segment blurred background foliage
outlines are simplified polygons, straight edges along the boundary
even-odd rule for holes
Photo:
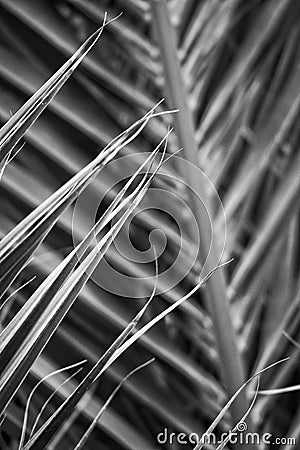
[[[263,375],[261,389],[271,389],[299,384],[298,344],[299,334],[300,154],[299,150],[300,4],[298,0],[168,0],[169,12],[176,36],[178,52],[188,103],[194,122],[199,164],[215,185],[223,203],[227,221],[227,240],[224,259],[235,258],[227,270],[227,294],[231,304],[230,312],[247,375],[279,359],[290,356],[290,361]],[[156,42],[150,2],[143,0],[0,0],[0,122],[4,123],[99,25],[106,10],[110,18],[122,11],[124,15],[107,27],[100,41],[26,136],[26,145],[6,170],[1,186],[0,231],[2,236],[84,165],[105,145],[164,96],[166,80]],[[171,448],[157,445],[156,436],[166,426],[170,431],[203,432],[225,403],[226,397],[221,378],[222,369],[216,346],[213,325],[200,293],[141,339],[112,367],[79,406],[72,419],[56,438],[51,448],[65,450],[73,447],[107,396],[126,373],[153,355],[157,360],[126,383],[86,444],[86,449],[138,449]],[[142,305],[140,300],[125,299],[109,293],[94,283],[89,283],[24,382],[2,427],[0,448],[16,449],[25,401],[32,387],[47,373],[85,358],[94,363]],[[36,257],[23,272],[13,290],[36,275],[34,280],[17,294],[2,313],[1,322],[8,321],[39,283],[73,246],[70,209],[61,219],[38,250]],[[299,393],[259,397],[253,410],[253,422],[258,431],[297,438],[300,433]],[[160,260],[161,268],[170,265],[177,251],[179,230],[168,215],[157,211],[137,214],[131,226],[134,244],[147,247],[149,231],[162,227],[168,236],[168,245]],[[141,135],[123,154],[150,151],[167,131],[168,119],[157,118],[150,123]],[[198,279],[196,266],[177,286],[156,298],[148,312],[149,318],[190,290]],[[66,376],[62,374],[44,382],[35,395],[30,417],[30,426],[47,397]],[[151,268],[124,261],[112,247],[106,258],[126,274],[146,276]],[[75,376],[53,397],[42,416],[47,417],[78,382]],[[187,191],[180,182],[166,185],[169,190],[188,203]],[[177,169],[171,162],[164,170],[180,179]],[[228,415],[219,427],[219,431],[227,430],[231,420]],[[170,140],[169,153],[178,149],[176,136]],[[109,179],[96,186],[103,194],[109,186]],[[188,260],[191,242],[184,241],[182,246]],[[182,210],[182,224],[188,223],[188,216]],[[82,237],[82,228],[74,229],[75,236]],[[214,219],[218,228],[220,211],[216,211]],[[295,342],[282,335],[286,332]]]

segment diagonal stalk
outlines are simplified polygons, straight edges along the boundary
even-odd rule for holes
[[[166,95],[167,100],[170,106],[180,110],[174,117],[175,125],[180,143],[183,148],[184,159],[198,168],[197,153],[197,148],[193,126],[191,112],[188,107],[186,100],[180,66],[176,51],[175,39],[165,0],[152,0],[152,7],[154,22],[156,26],[157,40],[164,70]],[[229,313],[229,303],[226,297],[226,285],[223,271],[219,270],[207,281],[207,305],[212,317],[223,373],[223,378],[229,398],[243,383],[245,378],[241,359],[237,345],[237,341]],[[216,249],[210,247],[212,241],[210,224],[207,217],[192,194],[191,199],[191,208],[196,219],[198,228],[201,232],[200,247],[200,257],[207,254],[209,259],[205,262],[208,270],[218,265]],[[183,163],[179,169],[192,190],[203,200],[204,205],[209,205],[209,201],[204,184],[200,177],[195,177],[194,173],[189,169],[189,164]],[[245,413],[247,402],[246,395],[243,391],[232,406],[232,416],[234,422],[238,422]]]

